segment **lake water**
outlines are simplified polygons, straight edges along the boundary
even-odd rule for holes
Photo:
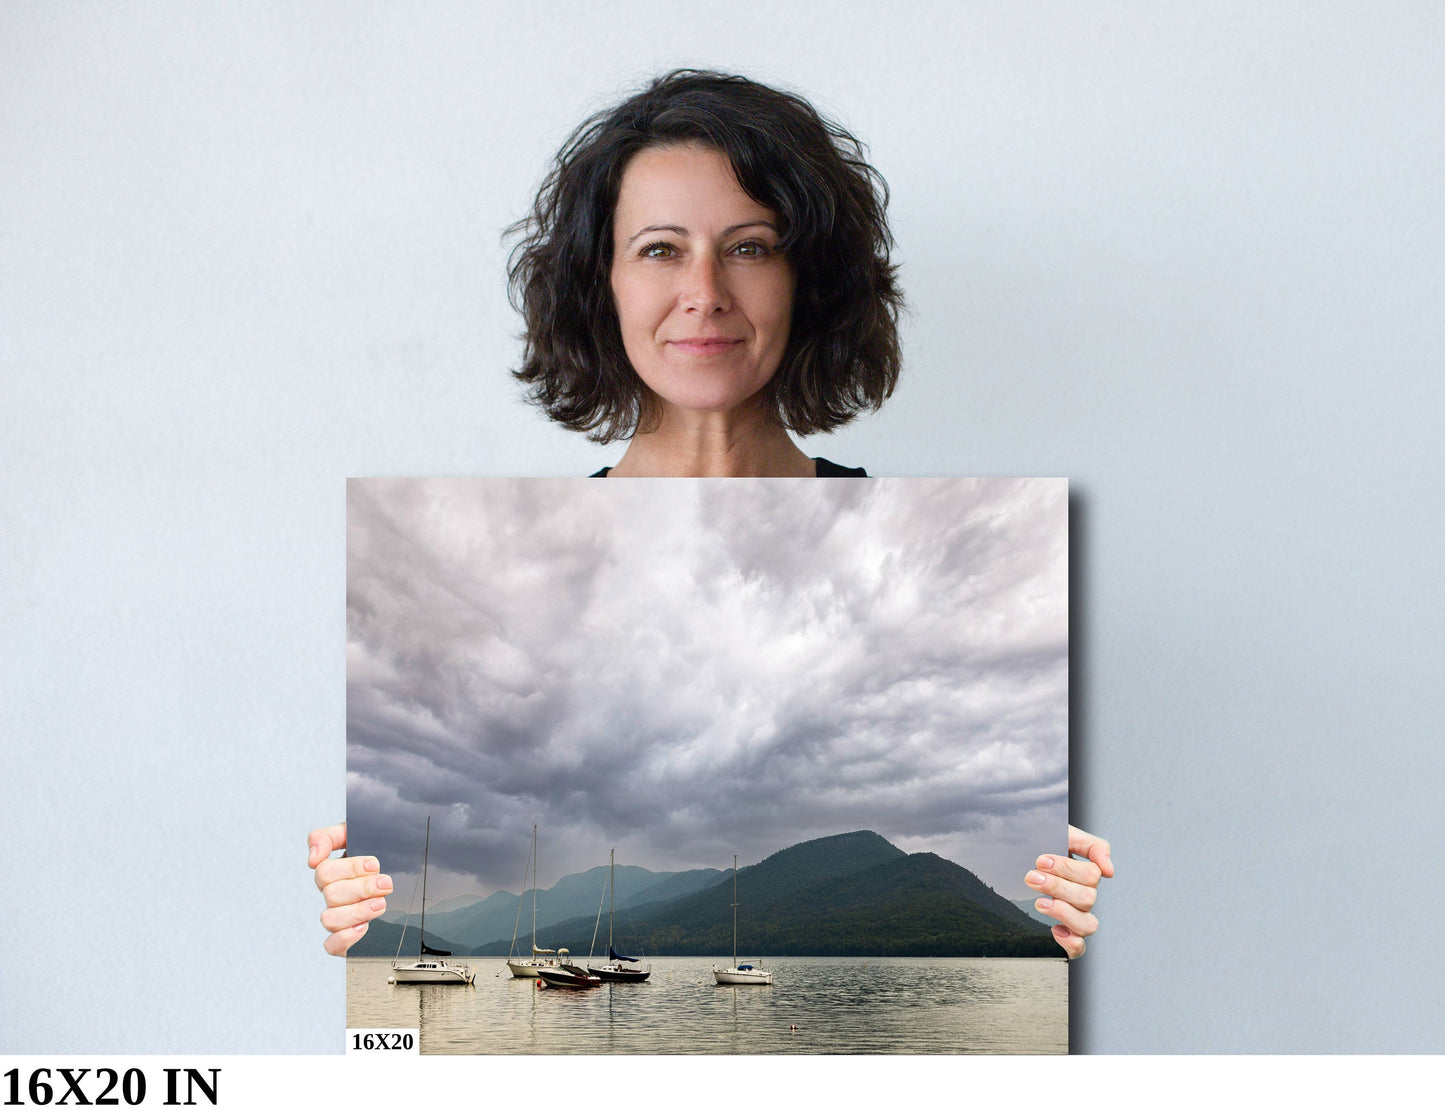
[[[716,958],[667,957],[651,959],[652,978],[641,984],[607,984],[591,990],[538,989],[534,979],[513,978],[500,958],[458,959],[477,966],[475,986],[390,985],[390,959],[352,959],[347,961],[347,1028],[420,1028],[421,1053],[482,1054],[779,1054],[866,1053],[1067,1054],[1068,1044],[1068,966],[1054,959],[932,958],[867,959],[794,957],[764,959],[775,976],[773,986],[717,986],[710,972]]]

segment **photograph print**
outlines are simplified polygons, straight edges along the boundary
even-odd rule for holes
[[[347,959],[347,1028],[417,1028],[422,1054],[1067,1053],[1068,967],[1024,879],[1039,853],[1063,847],[1068,809],[1068,493],[1065,479],[436,479],[350,479],[347,492],[347,805],[351,852],[377,856],[395,888]]]

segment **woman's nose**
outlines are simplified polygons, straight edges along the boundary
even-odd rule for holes
[[[700,311],[705,314],[722,313],[730,309],[730,300],[720,260],[710,256],[699,255],[687,270],[683,295],[684,309]]]

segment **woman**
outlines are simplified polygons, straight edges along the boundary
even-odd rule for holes
[[[620,105],[585,121],[562,148],[528,218],[513,230],[522,235],[510,271],[511,294],[526,323],[524,360],[516,374],[550,418],[601,443],[627,440],[621,459],[594,476],[867,476],[801,452],[791,436],[827,432],[882,404],[895,388],[901,362],[896,320],[903,303],[889,258],[886,187],[854,138],[799,98],[739,77],[684,69],[665,75]],[[1071,958],[1084,953],[1084,938],[1098,928],[1092,909],[1100,876],[1113,876],[1108,842],[1070,827],[1068,855],[1043,855],[1025,879],[1041,895],[1037,909],[1056,919],[1055,938]],[[308,857],[326,901],[327,952],[344,955],[384,906],[391,884],[374,857],[327,858],[347,842],[344,824],[311,832]]]

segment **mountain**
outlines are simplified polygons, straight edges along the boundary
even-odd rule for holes
[[[501,949],[487,952],[507,954],[515,930],[519,951],[531,952],[531,889],[519,896],[503,889],[482,900],[449,911],[447,901],[428,906],[427,921],[428,942],[442,938],[461,943],[502,942]],[[559,946],[541,932],[544,926],[574,919],[585,919],[588,930],[582,949],[589,945],[609,868],[602,866],[562,877],[551,889],[538,889],[538,944],[549,947]],[[624,912],[640,904],[671,901],[716,883],[724,872],[715,868],[657,873],[637,866],[616,866],[617,907]],[[374,932],[369,932],[351,950],[358,958],[394,954],[396,939],[393,933],[389,949],[373,943]],[[381,921],[399,928],[405,920],[404,913],[390,911]],[[414,927],[418,920],[415,912],[410,921]]]
[[[479,935],[490,938],[505,934],[510,937],[517,922],[518,895],[499,890],[487,898],[450,911],[435,911],[429,908],[426,918],[430,929],[455,941],[475,941]],[[527,902],[528,916],[525,932],[530,935],[530,889]],[[400,922],[403,915],[388,913],[388,919]],[[410,922],[418,922],[414,912]]]
[[[946,956],[1019,955],[1058,957],[1063,954],[1046,929],[962,867],[931,853],[906,854],[873,832],[861,831],[800,843],[738,872],[739,946],[745,954]],[[733,883],[729,873],[715,885],[678,900],[633,906],[617,930],[622,950],[658,955],[726,955],[731,952]],[[595,916],[550,923],[537,937],[548,946],[568,946],[575,955],[587,949],[596,925]],[[481,943],[470,952],[485,956],[505,952],[507,941]]]
[[[502,891],[467,907],[435,915],[428,910],[428,926],[434,925],[437,933],[458,941],[474,943],[506,938],[509,944],[514,932],[530,951],[531,921],[531,889],[521,896]],[[537,890],[538,927],[575,917],[588,916],[595,920],[609,871],[607,865],[562,877],[552,888]],[[618,865],[616,869],[617,906],[635,905],[638,895],[656,891],[655,899],[670,899],[696,890],[717,879],[720,870],[693,870],[686,872],[655,872],[636,866]]]
[[[726,874],[724,869],[695,869],[675,873],[666,879],[629,896],[619,885],[618,905],[637,906],[670,901],[702,890],[715,884]]]
[[[375,919],[371,923],[366,933],[350,950],[349,954],[359,957],[391,957],[397,954],[398,944],[402,939],[403,925],[391,923],[384,919]],[[427,945],[435,949],[448,950],[460,956],[469,955],[467,948],[436,935],[428,927],[427,932]],[[414,958],[418,955],[418,926],[414,920],[406,929],[402,958]]]
[[[484,898],[473,894],[469,894],[432,902],[428,905],[429,913],[435,915],[460,909],[482,902]]]

